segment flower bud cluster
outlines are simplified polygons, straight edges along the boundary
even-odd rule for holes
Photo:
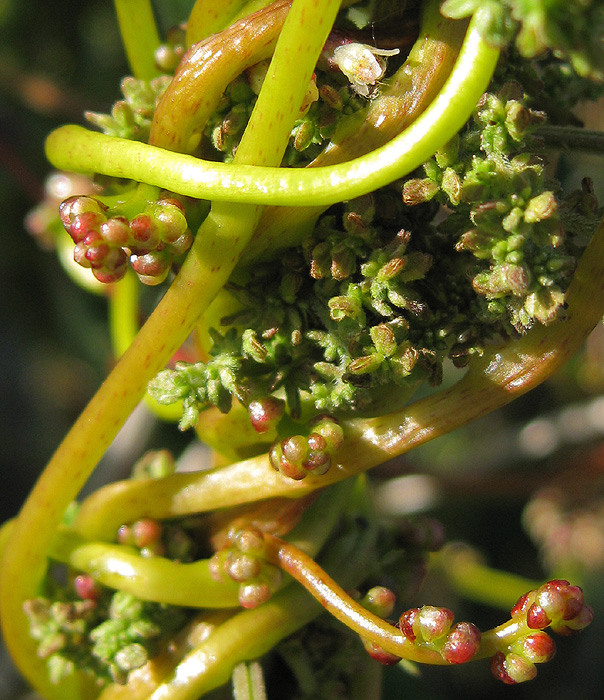
[[[564,293],[575,266],[561,221],[559,202],[554,193],[546,187],[544,162],[532,154],[522,152],[527,134],[544,121],[544,114],[526,107],[520,85],[509,82],[496,93],[485,93],[478,106],[473,123],[424,165],[426,178],[408,180],[403,187],[403,199],[411,205],[434,198],[456,209],[456,213],[439,224],[442,231],[456,237],[456,251],[471,254],[475,261],[471,268],[472,286],[480,301],[479,315],[486,322],[500,322],[505,332],[507,326],[521,333],[535,323],[549,324],[557,320],[564,311]]]
[[[216,110],[210,118],[205,128],[205,134],[215,149],[224,155],[224,162],[231,162],[251,113],[257,97],[245,75],[241,75],[228,85]]]
[[[437,651],[449,664],[462,664],[473,658],[480,646],[481,634],[478,628],[470,622],[460,622],[453,625],[454,615],[452,611],[446,608],[431,606],[423,606],[419,608],[413,608],[404,612],[399,619],[398,626],[407,639],[418,646]]]
[[[159,284],[164,281],[170,270],[173,258],[186,252],[191,245],[193,237],[187,223],[183,206],[178,200],[168,197],[147,204],[140,213],[128,220],[124,215],[115,215],[99,200],[89,196],[74,196],[65,200],[60,207],[61,221],[75,243],[74,258],[79,265],[90,269],[97,280],[106,283],[119,281],[125,274],[129,264],[143,283],[151,285]]]
[[[38,655],[47,661],[50,680],[55,683],[78,669],[93,674],[101,682],[126,683],[129,672],[144,665],[157,651],[159,642],[163,637],[179,628],[185,622],[185,614],[181,609],[141,601],[129,594],[119,591],[111,595],[108,590],[97,585],[89,575],[75,576],[72,592],[66,591],[66,597],[73,597],[73,591],[78,598],[52,601],[46,598],[27,600],[23,608],[30,622],[30,633],[38,642]]]
[[[553,0],[547,3],[535,5],[518,0],[446,0],[442,9],[444,15],[457,19],[471,15],[480,7],[478,28],[490,43],[501,46],[514,39],[516,47],[524,58],[540,57],[551,51],[556,57],[569,61],[578,74],[601,82],[604,78],[604,50],[599,42],[593,41],[592,36],[600,36],[604,19],[599,4],[582,0]]]
[[[267,562],[265,558],[265,544],[264,537],[261,531],[253,529],[246,529],[233,534],[229,545],[214,554],[210,561],[210,573],[213,579],[220,582],[229,578],[239,584],[239,601],[242,607],[250,609],[258,606],[270,598],[280,587],[282,580],[282,573],[279,568]]]
[[[160,403],[168,405],[183,400],[183,416],[179,424],[181,430],[196,426],[201,411],[212,405],[224,413],[230,410],[233,396],[242,397],[238,384],[238,376],[241,360],[232,353],[224,352],[211,359],[207,363],[201,362],[192,364],[182,361],[175,364],[174,368],[161,371],[148,385],[148,393]]]
[[[344,440],[344,434],[336,419],[330,416],[319,416],[309,423],[310,432],[306,435],[294,435],[280,441],[275,441],[269,452],[269,459],[271,466],[282,474],[295,480],[304,479],[309,473],[318,476],[325,474],[331,468],[333,456],[342,445]]]
[[[525,625],[526,632],[516,636],[505,648],[498,651],[491,660],[491,670],[494,676],[506,684],[514,684],[533,679],[538,674],[535,664],[547,662],[553,658],[556,650],[554,641],[543,631],[547,626],[559,634],[566,636],[577,633],[589,625],[593,618],[593,609],[584,603],[582,590],[577,586],[572,586],[567,580],[553,580],[521,596],[511,611],[512,622],[520,626]]]
[[[579,489],[575,488],[570,499],[567,490],[557,487],[546,488],[536,493],[526,506],[523,515],[523,525],[539,550],[548,569],[577,567],[581,571],[593,573],[601,571],[604,566],[604,498],[598,493],[594,493],[592,483],[588,480],[584,487],[590,491],[590,503],[574,504],[569,501],[579,493]]]
[[[148,142],[154,112],[162,96],[172,79],[170,75],[164,75],[149,81],[128,77],[124,78],[121,83],[121,90],[125,99],[115,102],[110,114],[90,112],[85,113],[86,119],[104,133],[108,135],[144,142]]]
[[[149,558],[156,556],[160,556],[179,561],[191,561],[194,548],[193,540],[182,526],[176,523],[169,523],[165,524],[160,521],[149,518],[142,518],[132,523],[122,525],[118,528],[116,539],[119,544],[135,547],[139,550],[142,557]]]
[[[395,594],[388,588],[381,586],[375,586],[369,590],[359,602],[370,612],[382,619],[386,620],[394,610],[396,599]],[[365,638],[361,638],[365,651],[376,661],[385,666],[395,665],[400,661],[400,657],[385,650],[378,644]]]
[[[253,427],[258,434],[263,434],[275,430],[277,425],[283,416],[285,409],[285,401],[272,396],[269,396],[264,398],[251,401],[248,405],[248,413]]]
[[[184,55],[186,51],[186,34],[184,26],[177,26],[169,29],[166,38],[166,42],[160,45],[155,51],[154,56],[156,65],[158,69],[167,74],[173,74]]]

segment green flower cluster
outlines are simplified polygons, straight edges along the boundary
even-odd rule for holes
[[[121,83],[121,89],[124,99],[115,103],[110,114],[91,112],[85,112],[86,119],[104,133],[108,135],[144,142],[148,141],[154,113],[157,105],[172,79],[172,75],[163,75],[149,81],[136,79],[129,76],[124,78]]]
[[[526,58],[538,57],[549,50],[558,58],[568,59],[579,75],[602,81],[604,77],[604,45],[602,38],[604,31],[604,6],[597,0],[446,0],[442,7],[443,14],[452,18],[463,18],[480,11],[482,30],[488,39],[503,46],[513,38],[521,55]]]
[[[565,231],[561,221],[560,205],[551,184],[547,180],[544,160],[525,150],[527,136],[544,121],[544,114],[527,107],[520,85],[508,82],[496,93],[486,93],[478,107],[473,121],[463,133],[423,166],[427,177],[406,181],[402,195],[407,203],[413,204],[434,198],[454,211],[440,226],[440,230],[456,238],[456,250],[471,253],[475,260],[469,267],[474,290],[479,296],[479,317],[487,323],[500,323],[504,332],[523,332],[536,322],[547,324],[559,319],[564,307],[564,290],[576,266],[573,251],[572,229]]]
[[[101,682],[125,683],[129,672],[142,666],[157,653],[162,639],[182,626],[186,619],[186,610],[142,601],[129,594],[118,590],[112,594],[108,591],[100,592],[97,587],[89,597],[82,600],[52,600],[40,597],[26,602],[25,611],[29,619],[31,635],[38,641],[38,655],[47,660],[51,680],[56,683],[76,669],[82,669],[94,675]]]

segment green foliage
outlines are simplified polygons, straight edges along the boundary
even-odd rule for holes
[[[523,57],[528,58],[538,57],[547,51],[553,52],[556,57],[569,60],[578,75],[602,81],[604,77],[604,48],[601,39],[604,28],[604,6],[597,0],[446,0],[442,8],[444,14],[453,18],[461,18],[480,10],[482,30],[488,39],[500,45],[504,45],[514,38],[516,46]]]

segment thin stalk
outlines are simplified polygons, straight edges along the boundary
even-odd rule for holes
[[[119,24],[122,40],[133,76],[142,80],[150,80],[160,75],[160,70],[156,67],[154,59],[154,52],[160,44],[160,40],[150,0],[114,0],[115,7]]]
[[[139,283],[134,272],[128,272],[121,282],[113,286],[110,291],[109,302],[109,326],[113,352],[116,358],[122,356],[131,344],[139,329],[139,325],[137,320],[139,308]]]
[[[113,285],[109,297],[109,327],[114,357],[119,358],[126,352],[135,339],[140,327],[138,322],[139,310],[139,287],[140,283],[133,272],[129,272],[118,284]],[[146,405],[153,414],[162,420],[177,423],[182,415],[182,403],[178,402],[168,406],[160,404],[146,392],[143,399]]]
[[[589,130],[582,128],[566,126],[547,125],[539,128],[532,133],[529,142],[535,141],[539,148],[567,151],[574,153],[581,152],[593,155],[604,155],[604,133],[601,131]]]
[[[345,432],[344,446],[336,456],[337,464],[321,478],[310,475],[301,481],[293,481],[272,469],[266,454],[224,467],[197,474],[176,474],[146,485],[133,481],[119,482],[103,487],[83,502],[77,525],[87,537],[108,539],[124,519],[131,521],[141,517],[168,518],[278,496],[298,497],[371,468],[470,422],[506,404],[535,387],[556,372],[580,347],[593,328],[599,323],[604,313],[604,225],[602,222],[580,260],[566,296],[568,306],[566,320],[549,327],[536,327],[519,340],[488,350],[483,357],[473,359],[465,376],[451,387],[411,404],[400,411],[372,419],[352,419],[341,422]]]
[[[420,165],[457,133],[467,120],[491,78],[499,53],[483,41],[473,17],[455,66],[443,88],[433,102],[412,125],[386,145],[348,163],[312,169],[283,169],[208,162],[148,145],[90,132],[74,125],[61,127],[49,136],[46,143],[47,157],[56,168],[83,172],[95,172],[147,182],[181,194],[201,199],[242,203],[303,206],[326,205],[353,198],[386,185],[407,174]]]
[[[331,577],[314,560],[292,545],[272,536],[265,536],[268,558],[302,584],[326,610],[352,630],[364,638],[369,639],[387,651],[407,660],[436,665],[448,665],[438,652],[417,646],[391,624],[371,613],[356,601]]]

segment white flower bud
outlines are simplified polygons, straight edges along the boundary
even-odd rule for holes
[[[381,57],[399,54],[399,49],[385,50],[358,43],[348,43],[336,47],[333,54],[335,63],[342,72],[349,79],[354,90],[359,94],[365,97],[369,95],[371,86],[381,79],[386,69],[386,61]]]

